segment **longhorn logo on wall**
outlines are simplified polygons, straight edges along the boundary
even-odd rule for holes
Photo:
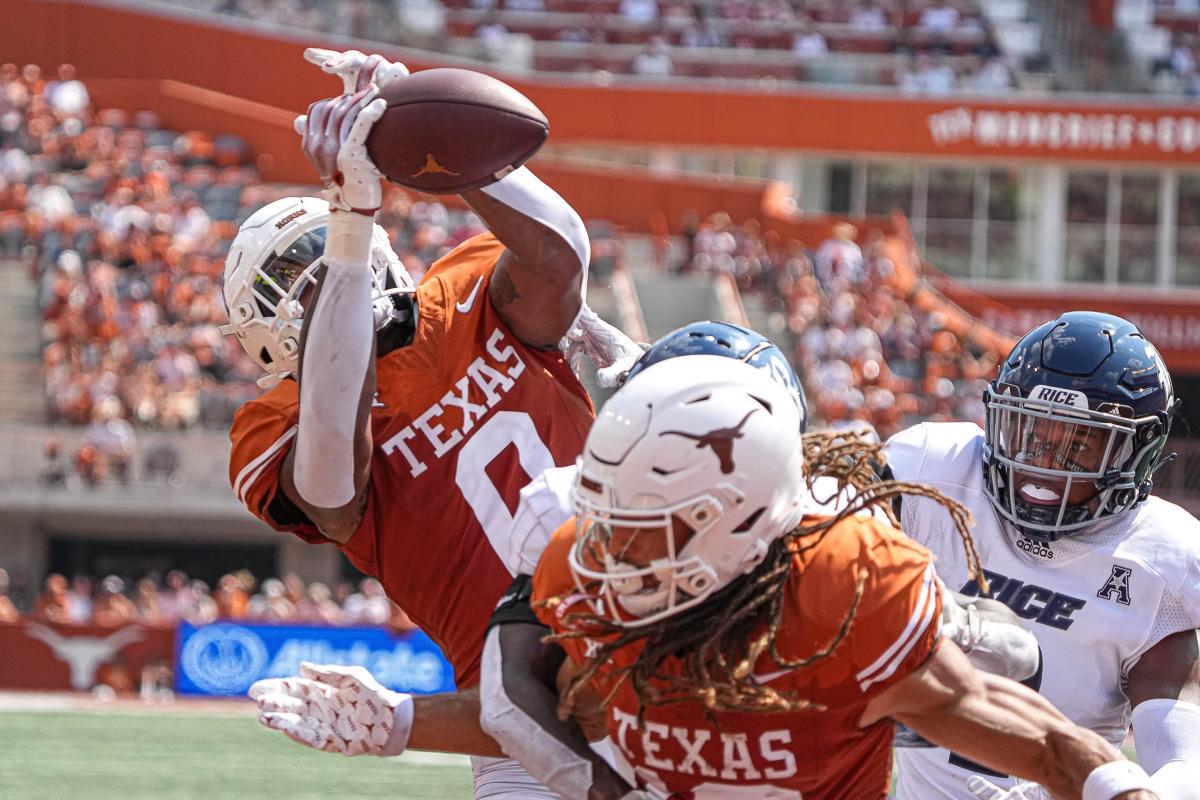
[[[29,623],[24,630],[28,636],[44,643],[52,650],[57,659],[69,664],[71,689],[88,690],[95,684],[96,674],[100,666],[111,661],[121,649],[128,645],[142,640],[143,632],[135,627],[125,627],[105,637],[87,636],[69,636],[63,635],[48,627],[37,623]]]

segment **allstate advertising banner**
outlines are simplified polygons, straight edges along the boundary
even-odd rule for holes
[[[365,667],[384,685],[394,690],[420,694],[453,691],[455,687],[453,668],[430,638],[418,631],[398,635],[379,627],[330,627],[217,622],[198,627],[185,623],[179,625],[175,651],[175,690],[183,694],[222,695],[243,695],[254,681],[265,678],[297,675],[301,662]]]

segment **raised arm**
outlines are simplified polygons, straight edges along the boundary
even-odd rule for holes
[[[523,166],[491,186],[462,194],[464,199],[506,248],[490,282],[490,298],[499,315],[519,339],[531,346],[554,348],[570,328],[580,310],[586,285],[586,272],[590,258],[590,245],[582,219],[566,201]]]
[[[955,644],[944,642],[922,667],[871,699],[859,723],[865,726],[887,717],[903,723],[928,740],[999,771],[1023,777],[1045,786],[1054,797],[1070,800],[1151,800],[1157,796],[1146,789],[1149,779],[1136,765],[1123,761],[1119,753],[1098,735],[1070,722],[1042,696],[1006,678],[975,671]]]
[[[300,343],[300,413],[295,445],[286,456],[280,481],[284,493],[330,540],[346,542],[359,524],[365,503],[371,455],[370,405],[375,389],[375,337],[372,301],[371,246],[374,218],[382,197],[379,174],[366,156],[365,141],[371,125],[383,113],[383,101],[373,102],[379,90],[366,77],[361,91],[313,103],[307,115],[297,119],[297,130],[302,132],[302,148],[326,185],[321,195],[330,202],[331,213],[316,294],[309,302]]]

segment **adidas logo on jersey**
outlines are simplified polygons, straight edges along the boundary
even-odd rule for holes
[[[1048,559],[1054,559],[1054,553],[1048,544],[1037,542],[1027,537],[1023,537],[1017,541],[1017,546],[1024,551],[1036,556]]]
[[[990,592],[983,596],[1002,602],[1022,618],[1062,630],[1067,630],[1074,622],[1072,615],[1084,607],[1087,601],[1057,592],[1051,589],[1023,582],[985,569],[984,573],[990,587]],[[959,591],[968,596],[981,596],[978,584],[971,579]]]

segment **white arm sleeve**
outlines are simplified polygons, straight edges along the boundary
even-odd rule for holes
[[[593,781],[591,764],[545,730],[507,696],[503,681],[501,645],[499,639],[501,625],[492,626],[486,637],[482,660],[480,693],[481,709],[480,723],[484,731],[498,742],[505,753],[521,762],[530,775],[544,785],[566,798],[586,798]]]
[[[371,294],[370,251],[374,218],[356,213],[335,212],[330,216],[324,258],[327,267],[316,308],[305,320],[306,336],[301,365],[299,424],[295,448],[294,478],[297,491],[305,501],[319,508],[339,508],[354,500],[354,452],[358,407],[371,356],[374,330]]]
[[[1132,713],[1136,750],[1139,762],[1151,776],[1151,785],[1161,798],[1173,800],[1200,800],[1200,706],[1188,702],[1165,699],[1152,699],[1139,704]]]
[[[567,242],[579,259],[584,277],[581,288],[581,297],[586,289],[586,278],[590,260],[590,243],[584,223],[575,210],[559,195],[525,167],[521,167],[497,182],[481,189],[483,193],[545,226]]]

